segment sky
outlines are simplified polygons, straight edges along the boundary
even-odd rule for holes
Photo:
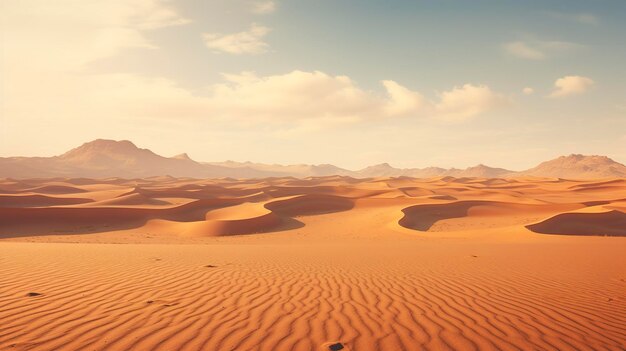
[[[0,2],[0,156],[55,156],[94,138],[128,140],[164,156],[186,152],[197,161],[246,161],[287,164],[333,164],[353,170],[385,162],[397,167],[466,167],[481,164],[521,171],[551,158],[573,153],[606,155],[624,164],[626,158],[626,1],[518,1],[264,0],[54,0],[4,0]]]

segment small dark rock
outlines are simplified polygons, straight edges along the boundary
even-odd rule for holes
[[[207,268],[216,268],[219,266],[209,264],[209,265],[204,266]]]
[[[146,301],[147,304],[151,304],[155,301],[151,300]]]
[[[475,258],[479,257],[476,255],[471,255],[471,257]]]
[[[31,292],[27,293],[28,298],[29,297],[34,297],[41,296],[44,294],[40,293],[34,292]]]
[[[334,351],[338,351],[344,349],[344,347],[342,343],[336,343],[328,346],[329,350]]]

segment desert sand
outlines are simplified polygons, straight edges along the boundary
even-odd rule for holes
[[[337,176],[301,179],[273,178],[244,180],[159,177],[140,179],[0,179],[0,349],[16,350],[602,350],[624,350],[626,334],[626,179],[570,180],[555,178],[378,178],[358,179]]]

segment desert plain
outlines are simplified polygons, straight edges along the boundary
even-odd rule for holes
[[[289,177],[241,180],[158,177],[139,179],[0,179],[0,349],[15,350],[624,350],[626,343],[626,179],[574,180],[526,177],[505,179],[440,177],[425,179],[402,177],[356,178],[334,176],[299,179]]]

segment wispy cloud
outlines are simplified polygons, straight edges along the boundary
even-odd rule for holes
[[[557,19],[566,20],[588,25],[596,25],[600,23],[600,19],[596,15],[589,13],[567,13],[550,11],[545,13],[552,17]]]
[[[434,103],[434,110],[433,117],[447,121],[463,121],[482,114],[499,107],[510,104],[510,100],[501,94],[495,92],[486,85],[478,85],[466,84],[460,87],[457,87],[439,94],[439,101]]]
[[[554,55],[578,48],[584,47],[580,44],[564,41],[526,40],[520,40],[518,41],[513,41],[503,44],[503,47],[506,52],[511,55],[519,58],[531,60],[542,60]]]
[[[535,60],[540,60],[545,58],[546,56],[544,52],[536,48],[531,47],[530,45],[525,42],[521,41],[516,41],[512,42],[504,43],[504,49],[510,54],[520,58]]]
[[[258,54],[266,52],[269,46],[263,39],[270,31],[269,28],[253,23],[247,31],[229,34],[213,33],[204,33],[202,37],[206,46],[211,49],[217,52],[223,52],[233,54]]]

